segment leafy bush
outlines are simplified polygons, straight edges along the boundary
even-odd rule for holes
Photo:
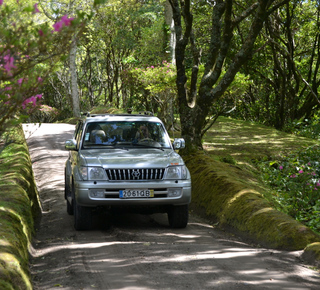
[[[258,166],[262,173],[263,180],[270,185],[270,187],[274,189],[274,195],[279,204],[284,211],[299,221],[303,223],[315,231],[320,232],[320,171],[318,158],[320,153],[320,146],[316,145],[296,152],[294,152],[286,156],[281,156],[276,160],[259,162]]]
[[[316,113],[311,120],[307,119],[295,121],[288,125],[285,129],[285,131],[292,133],[299,136],[310,138],[318,140],[320,139],[320,117]]]
[[[39,109],[35,110],[34,110],[33,114],[31,114],[29,119],[28,121],[32,123],[32,122],[37,123],[47,123],[54,122],[59,114],[59,112],[56,108],[48,106],[49,105],[40,105]]]

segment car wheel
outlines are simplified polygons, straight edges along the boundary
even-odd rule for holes
[[[71,205],[68,199],[66,200],[67,206],[67,212],[69,215],[73,215],[74,214],[74,210],[72,204]]]
[[[92,208],[90,207],[78,206],[75,200],[73,201],[74,205],[74,226],[76,230],[90,230],[92,227]]]
[[[70,192],[70,187],[67,182],[67,178],[66,171],[65,172],[65,197],[67,204],[67,212],[69,215],[73,215],[74,214],[73,205],[69,202],[68,197],[73,196],[72,192]]]
[[[168,210],[168,219],[170,227],[175,228],[184,228],[187,226],[188,222],[189,213],[188,209],[188,205],[183,205],[179,206],[174,206]]]

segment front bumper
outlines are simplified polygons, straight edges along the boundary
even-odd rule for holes
[[[191,203],[191,180],[163,180],[156,182],[141,181],[139,182],[131,182],[123,181],[125,182],[91,181],[75,181],[75,198],[78,205],[83,206],[95,207],[98,206],[145,206],[150,207],[154,206],[177,205],[183,205]],[[137,189],[154,189],[154,197],[148,198],[129,198],[123,199],[119,197],[119,191],[128,189],[132,190]],[[103,197],[91,197],[89,194],[90,189],[99,189],[104,192]],[[169,189],[181,189],[181,195],[174,197],[168,197]]]

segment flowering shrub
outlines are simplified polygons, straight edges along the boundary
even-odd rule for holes
[[[57,118],[59,114],[59,110],[56,108],[46,105],[40,105],[37,110],[34,110],[33,114],[31,114],[28,120],[28,122],[41,123],[50,123],[56,121]]]
[[[275,161],[262,162],[258,164],[263,176],[264,181],[270,185],[274,190],[274,194],[275,198],[285,211],[291,216],[315,230],[320,232],[320,171],[318,158],[320,153],[320,146],[313,146],[308,148],[281,158]]]
[[[77,17],[75,18],[65,15],[60,18],[53,24],[48,21],[44,21],[47,17],[41,17],[41,12],[36,4],[29,6],[21,1],[16,3],[12,1],[0,0],[0,36],[1,40],[0,51],[0,137],[8,128],[24,121],[38,106],[40,100],[44,98],[41,92],[41,87],[49,73],[53,71],[59,60],[63,55],[68,53],[68,48],[70,44],[72,36],[81,32],[88,15],[82,12],[77,12]],[[60,11],[55,11],[58,16]]]

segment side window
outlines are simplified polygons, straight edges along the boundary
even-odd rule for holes
[[[77,139],[77,134],[78,136],[79,129],[82,125],[82,122],[78,122],[75,128],[74,134],[73,138],[76,139]]]
[[[77,142],[77,147],[78,149],[80,144],[82,133],[83,127],[83,123],[82,121],[78,123],[76,127],[75,134],[75,136],[74,137]]]

